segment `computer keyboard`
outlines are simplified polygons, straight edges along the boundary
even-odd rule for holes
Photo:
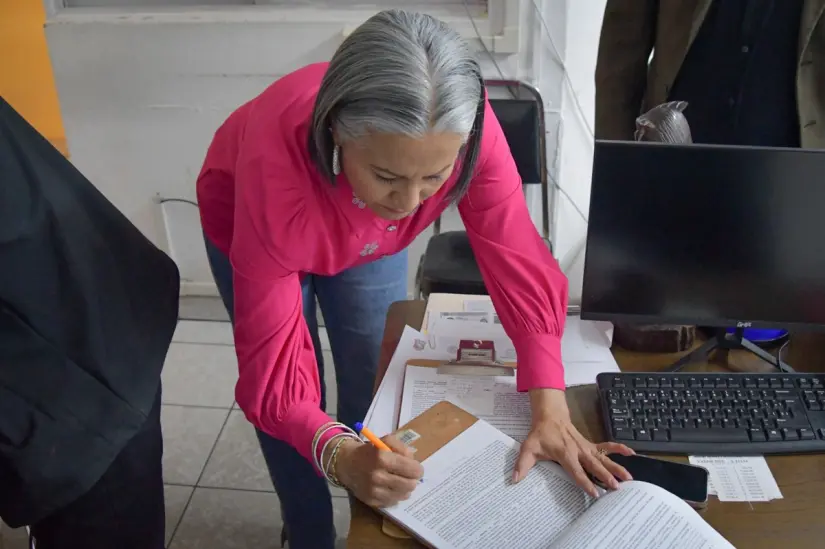
[[[611,440],[625,444],[638,452],[704,455],[745,455],[825,452],[825,374],[740,374],[718,373],[695,374],[687,373],[605,373],[597,375],[597,383],[607,437]]]

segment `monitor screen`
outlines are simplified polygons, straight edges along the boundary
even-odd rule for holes
[[[582,317],[592,319],[724,327],[825,328],[825,151],[709,145],[678,145],[609,141],[596,141],[582,297]]]

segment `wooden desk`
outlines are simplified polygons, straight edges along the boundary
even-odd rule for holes
[[[785,499],[764,503],[721,503],[712,497],[707,509],[701,512],[702,516],[738,549],[823,547],[825,542],[825,455],[768,457],[768,462]],[[393,549],[422,547],[416,541],[389,538],[381,532],[382,518],[360,502],[354,502],[348,544],[349,549]],[[425,308],[424,301],[395,302],[388,314],[376,384],[377,388],[399,341],[405,325],[420,327]],[[598,411],[598,401],[594,385],[568,389],[567,398],[575,424],[591,440],[604,441],[604,434]],[[798,371],[825,371],[825,335],[798,334],[793,336],[786,355],[788,363]],[[674,355],[638,354],[616,349],[613,354],[623,371],[651,371],[668,365],[679,357]],[[764,371],[764,365],[747,354],[732,352],[729,360],[736,370]],[[720,367],[712,364],[692,365],[690,371],[719,371]],[[678,461],[685,457],[673,457]]]

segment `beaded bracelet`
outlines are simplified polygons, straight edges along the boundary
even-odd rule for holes
[[[356,440],[361,443],[364,442],[359,438],[354,436],[349,433],[343,433],[335,436],[339,439],[333,448],[328,459],[327,465],[323,472],[326,479],[333,485],[340,488],[345,488],[337,476],[336,469],[338,453],[343,444],[348,440],[346,439]]]
[[[319,469],[323,474],[327,470],[323,466],[322,460],[327,451],[327,448],[331,446],[338,439],[342,437],[352,437],[356,436],[351,433],[344,431],[346,432],[337,433],[333,435],[326,441],[318,454],[320,468]]]
[[[323,467],[322,472],[327,473],[330,469],[332,460],[332,456],[335,450],[341,444],[348,438],[355,438],[349,433],[343,432],[345,433],[338,433],[332,436],[327,442],[322,450],[321,454],[321,460],[326,452],[326,448],[332,443],[333,452],[330,453],[330,457],[328,458],[325,466]]]

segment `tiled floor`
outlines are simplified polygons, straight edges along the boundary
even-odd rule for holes
[[[167,534],[169,549],[191,549],[274,548],[278,546],[281,524],[279,506],[252,427],[234,404],[233,394],[237,371],[230,326],[222,322],[180,321],[163,373],[163,423],[165,447],[164,466],[167,508]],[[346,538],[349,522],[349,502],[344,492],[334,491],[335,522],[340,538]],[[335,410],[335,392],[334,373],[330,367],[327,379],[330,397],[329,410]],[[327,364],[332,363],[327,340],[323,337]]]
[[[274,492],[252,427],[234,404],[234,388],[237,372],[230,325],[223,322],[180,321],[163,373],[163,401],[162,418],[165,448],[164,469],[167,516],[167,542],[169,549],[274,549],[279,547],[281,523],[278,498]],[[335,490],[333,494],[336,527],[343,547],[349,524],[349,503],[343,491]],[[329,410],[335,410],[336,396],[333,368],[327,368]],[[26,547],[22,541],[8,541],[2,549],[16,549]],[[325,336],[324,343],[327,364],[333,364]],[[5,529],[2,535],[10,540],[18,534]]]

